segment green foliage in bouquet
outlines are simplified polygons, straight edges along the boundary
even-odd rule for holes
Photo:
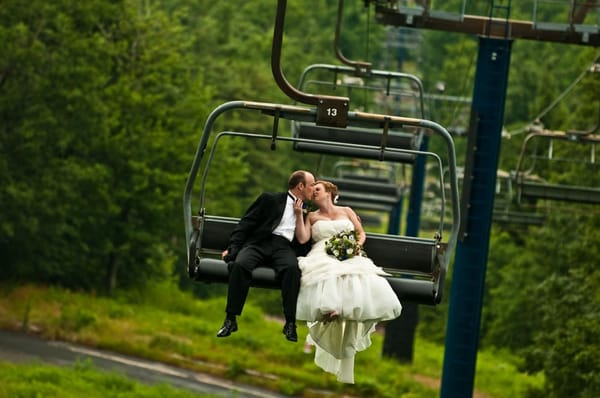
[[[366,256],[366,253],[361,245],[358,243],[355,231],[344,231],[335,235],[328,240],[325,245],[325,249],[328,254],[335,256],[338,260],[342,261],[355,256]]]

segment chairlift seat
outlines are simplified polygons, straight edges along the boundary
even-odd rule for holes
[[[540,126],[535,125],[530,128],[530,132],[523,141],[516,169],[512,176],[516,183],[517,189],[517,198],[519,202],[522,198],[535,199],[542,199],[591,204],[600,204],[600,189],[593,186],[579,186],[548,183],[538,178],[534,180],[529,170],[526,174],[522,166],[526,153],[528,143],[535,138],[544,138],[550,141],[555,140],[570,143],[584,143],[592,145],[592,152],[590,156],[590,161],[584,161],[591,164],[595,163],[594,158],[594,149],[596,144],[600,142],[600,136],[589,132],[583,132],[575,130],[571,130],[567,132],[547,130]],[[543,158],[549,161],[566,160],[552,156]],[[575,161],[579,163],[584,163],[578,158],[568,161]],[[599,127],[597,126],[594,131]]]
[[[392,152],[388,151],[381,152],[382,131],[363,128],[343,128],[320,126],[313,124],[300,122],[296,124],[294,131],[296,138],[325,141],[317,143],[299,141],[294,143],[294,149],[298,151],[344,156],[357,158],[386,160],[410,164],[414,163],[416,155],[411,153]],[[419,142],[416,134],[389,130],[386,147],[399,149],[418,150]],[[335,143],[343,142],[352,144],[369,146],[373,148],[359,148],[328,144],[327,141]]]
[[[389,211],[401,201],[403,192],[401,188],[394,183],[387,181],[386,182],[356,179],[352,175],[352,178],[323,177],[324,179],[333,183],[338,187],[340,198],[340,205],[356,207],[357,203],[359,208],[370,208],[374,205]],[[352,202],[352,205],[344,202]]]
[[[338,204],[342,206],[348,206],[356,209],[382,211],[388,213],[392,211],[401,201],[403,194],[403,189],[388,179],[378,178],[363,175],[353,174],[345,174],[344,177],[324,177],[324,179],[337,185],[340,197]]]
[[[352,176],[343,178],[333,177],[326,177],[325,179],[335,184],[340,191],[346,191],[359,192],[365,194],[376,194],[393,198],[396,202],[402,195],[402,189],[395,182],[376,180],[372,178],[364,179],[354,178],[359,176],[352,175]]]
[[[364,248],[371,259],[391,275],[386,278],[395,292],[401,300],[408,300],[419,303],[433,305],[437,303],[436,299],[439,288],[436,284],[440,270],[439,259],[446,249],[446,245],[435,239],[429,239],[372,233],[368,233]],[[191,278],[197,281],[227,283],[229,277],[228,266],[220,257],[221,252],[227,247],[230,235],[239,220],[235,218],[207,215],[202,217],[193,217],[194,230],[190,244],[190,261],[188,271]],[[279,289],[279,284],[272,269],[267,267],[258,267],[253,272],[252,286],[264,288]]]
[[[348,195],[344,195],[338,200],[338,205],[351,207],[357,210],[357,209],[379,211],[379,212],[390,213],[394,208],[397,204],[381,203],[377,203],[367,199],[363,198],[352,197],[348,197]]]
[[[360,214],[360,211],[358,211],[363,226],[374,226],[378,227],[381,226],[382,222],[382,218],[380,215],[376,214]]]
[[[524,211],[502,210],[498,210],[494,209],[492,218],[494,222],[501,224],[515,224],[528,225],[541,226],[545,223],[545,218],[544,214],[534,213]]]
[[[576,186],[553,184],[549,184],[530,182],[522,182],[518,184],[520,196],[526,198],[533,198],[555,200],[573,202],[592,204],[600,204],[600,189],[596,188]]]
[[[390,196],[377,194],[373,194],[369,192],[352,191],[348,191],[340,190],[340,200],[358,201],[359,202],[369,203],[375,205],[381,205],[387,207],[392,207],[398,204],[402,196]]]
[[[364,175],[352,173],[339,173],[337,178],[348,180],[349,179],[357,181],[367,181],[373,183],[386,184],[390,184],[390,179],[388,178],[381,177],[369,175]]]

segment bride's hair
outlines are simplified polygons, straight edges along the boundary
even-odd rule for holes
[[[338,187],[334,184],[328,181],[322,180],[317,180],[314,185],[321,184],[325,187],[325,191],[330,193],[332,201],[335,205],[337,202],[339,197],[338,192]]]

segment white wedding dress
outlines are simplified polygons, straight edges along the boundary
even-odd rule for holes
[[[314,223],[311,230],[313,243],[312,250],[304,257],[299,257],[299,266],[302,272],[301,286],[297,304],[297,320],[308,321],[309,333],[308,340],[316,345],[315,363],[324,370],[337,376],[338,381],[354,384],[354,359],[356,352],[364,350],[371,345],[370,335],[375,329],[377,322],[397,318],[401,312],[401,304],[386,279],[381,276],[387,274],[367,257],[356,256],[342,261],[326,253],[325,242],[331,237],[339,232],[353,230],[353,224],[349,219],[319,220]],[[327,318],[333,312],[339,315],[332,319]]]

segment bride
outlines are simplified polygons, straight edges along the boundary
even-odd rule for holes
[[[312,239],[313,247],[305,257],[299,257],[299,266],[302,272],[300,291],[297,302],[297,319],[307,321],[309,332],[308,340],[316,345],[315,363],[324,370],[337,376],[338,381],[354,384],[354,358],[356,353],[366,349],[372,344],[370,336],[375,330],[375,326],[378,322],[397,318],[401,312],[401,305],[396,295],[383,275],[388,275],[365,255],[361,248],[367,238],[358,217],[351,207],[336,206],[337,192],[336,184],[321,180],[314,183],[313,200],[319,209],[309,213],[303,221],[301,201],[296,201],[294,209],[296,213],[296,237],[300,244]],[[332,254],[328,254],[328,240],[341,232],[350,233],[355,232],[356,240],[359,245],[356,254],[342,260]]]

